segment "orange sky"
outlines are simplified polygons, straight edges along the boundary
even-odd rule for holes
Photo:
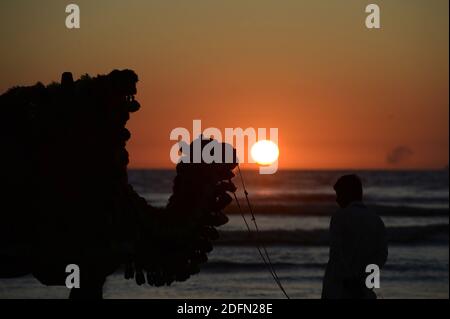
[[[372,2],[357,0],[310,0],[218,0],[138,1],[74,0],[4,1],[0,1],[0,29],[2,34],[0,68],[0,92],[14,85],[58,80],[62,71],[72,71],[77,78],[84,73],[107,73],[115,68],[132,68],[140,77],[137,97],[142,107],[127,124],[133,136],[128,146],[132,167],[172,167],[169,158],[170,147],[169,132],[176,127],[192,128],[192,119],[201,119],[204,127],[275,127],[279,128],[280,168],[441,168],[448,164],[449,143],[448,56],[448,0],[415,0],[373,1],[381,6],[382,30],[366,30],[364,6]],[[81,30],[65,29],[65,4],[76,2],[81,8]],[[390,162],[386,159],[395,148],[407,150]]]

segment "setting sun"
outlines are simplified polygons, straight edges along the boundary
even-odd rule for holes
[[[251,151],[251,155],[254,161],[261,165],[269,165],[275,162],[278,158],[279,154],[279,150],[277,145],[273,142],[269,140],[262,140],[257,142],[252,146]]]

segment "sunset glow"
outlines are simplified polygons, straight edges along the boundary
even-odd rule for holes
[[[30,85],[40,81],[46,84],[59,80],[62,71],[71,71],[76,79],[86,73],[93,75],[107,73],[114,69],[134,69],[139,77],[137,99],[142,107],[126,124],[132,136],[127,145],[131,168],[173,168],[169,155],[172,144],[168,137],[174,127],[190,127],[193,119],[201,119],[206,127],[215,127],[221,130],[228,127],[277,127],[281,138],[277,143],[283,154],[279,161],[279,169],[410,169],[443,168],[449,163],[448,39],[448,0],[376,1],[383,10],[383,28],[375,31],[366,29],[364,6],[359,0],[337,1],[281,1],[236,0],[224,1],[131,1],[80,0],[75,2],[81,7],[81,29],[69,31],[64,25],[66,2],[44,0],[40,1],[5,1],[0,3],[0,29],[5,30],[0,48],[1,54],[0,92],[16,85]]]

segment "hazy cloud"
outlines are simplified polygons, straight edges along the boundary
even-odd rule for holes
[[[394,165],[403,163],[405,161],[413,155],[414,153],[409,147],[405,146],[397,146],[389,152],[386,159],[388,164],[392,164]]]

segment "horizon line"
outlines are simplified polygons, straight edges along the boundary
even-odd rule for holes
[[[448,166],[438,168],[419,168],[421,167],[413,168],[355,168],[278,168],[277,172],[278,171],[447,171],[449,170]],[[135,166],[137,167],[128,167],[127,170],[159,170],[163,171],[170,170],[174,170],[176,166],[170,167],[141,167]],[[250,168],[242,168],[242,170],[247,171],[258,171],[258,168]]]

